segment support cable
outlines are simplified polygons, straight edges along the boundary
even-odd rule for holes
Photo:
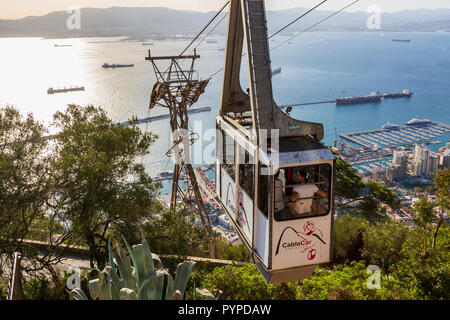
[[[290,38],[286,41],[272,49],[270,50],[273,51],[295,38],[308,31],[327,20],[355,4],[361,0],[357,0],[352,3],[337,11],[311,26],[301,32]],[[297,18],[281,29],[268,38],[269,39],[273,38],[276,35],[283,31],[288,27],[302,18],[326,2],[324,1],[317,5],[312,9],[303,14],[298,18]],[[210,80],[212,78],[222,71],[223,71],[223,67],[210,76]],[[245,53],[241,56],[243,56],[247,53]]]
[[[197,35],[185,49],[181,52],[179,56],[182,56],[189,48],[194,43],[213,22],[228,5],[230,1],[227,1],[225,4],[208,23]]]

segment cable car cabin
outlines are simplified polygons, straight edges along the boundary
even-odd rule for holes
[[[311,275],[317,265],[330,261],[334,190],[334,155],[320,142],[324,136],[323,125],[291,118],[274,101],[265,4],[264,0],[230,0],[229,19],[220,111],[217,118],[216,173],[216,191],[222,206],[240,238],[250,252],[260,271],[268,283],[284,282],[303,279]],[[240,82],[240,74],[245,42],[249,87],[245,93]]]
[[[331,257],[331,231],[333,214],[334,156],[328,148],[312,139],[305,137],[284,139],[280,142],[279,153],[263,152],[249,142],[243,134],[219,116],[216,123],[222,139],[217,139],[216,164],[216,189],[222,205],[240,238],[254,258],[257,266],[268,283],[275,283],[302,279],[311,275],[318,264],[330,262]],[[259,162],[255,163],[258,151]]]

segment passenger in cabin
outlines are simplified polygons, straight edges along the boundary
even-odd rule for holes
[[[328,197],[325,191],[321,190],[314,184],[308,184],[309,174],[304,170],[300,169],[297,173],[296,178],[298,184],[294,185],[292,192],[292,194],[286,196],[286,201],[291,201],[291,205],[294,204],[293,206],[295,210],[295,216],[298,217],[310,212],[314,210],[312,208],[313,200],[314,196],[319,196],[323,198]]]
[[[280,176],[280,171],[278,171],[275,175],[275,193],[274,197],[275,203],[275,219],[278,221],[285,219],[284,217],[285,205],[283,187],[283,181],[280,179],[279,174]]]

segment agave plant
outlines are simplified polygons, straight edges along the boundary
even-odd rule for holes
[[[186,261],[178,265],[176,271],[175,279],[173,279],[169,272],[165,270],[159,257],[151,252],[144,235],[142,235],[142,244],[135,245],[131,247],[124,238],[124,240],[132,262],[120,245],[116,245],[113,250],[110,243],[108,244],[109,256],[109,264],[103,271],[97,270],[99,274],[98,279],[89,281],[89,291],[90,295],[93,300],[178,300],[183,299],[188,281],[195,263],[195,262]],[[77,288],[70,292],[70,298],[76,300],[88,300],[87,296],[81,289]],[[197,289],[196,292],[208,299],[217,299],[217,297],[207,290],[203,289]]]

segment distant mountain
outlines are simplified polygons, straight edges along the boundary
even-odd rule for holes
[[[53,38],[103,36],[124,36],[136,38],[150,38],[157,34],[194,33],[199,31],[213,15],[213,11],[206,13],[191,11],[181,11],[160,7],[146,8],[136,8],[115,7],[106,9],[85,8],[81,10],[81,30],[68,30],[66,26],[69,15],[65,12],[54,12],[40,17],[32,16],[17,20],[0,20],[0,37],[10,37],[35,36]],[[387,31],[450,31],[450,9],[441,9],[439,10],[411,10],[392,13],[382,13],[381,18],[382,30]],[[369,14],[364,12],[343,12],[313,29],[319,31],[366,31]],[[269,28],[273,30],[280,28],[307,10],[302,8],[268,12]],[[290,28],[289,32],[300,31],[319,21],[332,13],[331,11],[315,11]],[[226,23],[222,23],[221,27],[217,29],[217,33],[225,33]]]

